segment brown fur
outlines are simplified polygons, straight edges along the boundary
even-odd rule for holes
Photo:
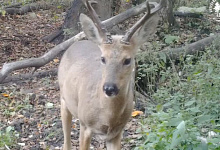
[[[107,150],[121,150],[121,136],[123,129],[130,118],[133,107],[133,100],[134,74],[135,62],[134,60],[135,54],[138,48],[144,42],[139,42],[138,38],[143,38],[143,35],[148,34],[145,32],[138,32],[131,40],[132,44],[128,45],[122,44],[120,41],[123,36],[113,36],[113,44],[104,44],[100,35],[93,22],[89,18],[84,15],[82,15],[81,19],[84,31],[89,39],[93,41],[93,42],[86,40],[74,43],[65,53],[59,66],[58,77],[60,87],[61,99],[61,113],[64,135],[64,150],[70,150],[71,148],[70,136],[72,115],[80,120],[80,150],[88,150],[90,145],[91,135],[96,135],[107,142]],[[119,92],[117,95],[108,97],[103,91],[103,85],[107,82],[113,83],[117,85]],[[124,61],[130,57],[132,62],[128,65],[123,65]],[[105,57],[106,64],[101,64],[100,56]],[[155,31],[147,31],[151,33]]]

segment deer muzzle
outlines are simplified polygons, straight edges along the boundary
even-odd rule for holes
[[[103,85],[103,90],[107,97],[116,96],[119,92],[119,90],[116,84],[112,83],[108,83],[108,82]]]

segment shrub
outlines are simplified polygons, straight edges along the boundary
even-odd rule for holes
[[[153,98],[156,104],[148,104],[147,111],[146,113],[150,114],[147,118],[143,118],[140,123],[141,127],[137,132],[141,133],[141,136],[135,150],[143,149],[146,150],[171,150],[169,149],[178,150],[220,150],[220,59],[219,61],[220,52],[214,48],[210,47],[205,53],[197,57],[188,55],[184,58],[180,59],[177,65],[173,62],[168,63],[165,55],[161,55],[160,57],[147,57],[150,55],[146,53],[138,56],[139,69],[139,73],[137,79],[137,83],[142,83],[141,87]]]

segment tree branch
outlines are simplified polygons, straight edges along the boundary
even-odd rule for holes
[[[3,84],[11,82],[18,82],[26,80],[28,80],[32,79],[36,77],[37,78],[42,78],[50,76],[56,76],[57,74],[58,69],[56,68],[53,69],[45,71],[35,72],[34,74],[30,73],[15,75],[7,77],[5,80],[3,80],[1,84]]]
[[[81,32],[75,36],[51,49],[49,52],[38,58],[32,58],[15,62],[9,63],[5,63],[0,71],[0,83],[6,78],[8,74],[15,70],[16,70],[29,67],[40,67],[48,63],[52,60],[60,53],[64,51],[74,42],[85,37],[85,34],[82,32]]]
[[[218,40],[219,37],[220,39],[220,34],[216,34],[218,35],[211,36],[200,40],[191,44],[189,44],[185,46],[179,48],[167,49],[161,51],[158,53],[164,53],[172,59],[178,59],[181,54],[186,55],[190,54],[192,55],[197,53],[200,51],[204,51],[206,47],[211,45],[214,40]],[[15,81],[29,79],[30,75],[31,76],[40,78],[43,77],[50,75],[56,75],[57,71],[57,69],[52,69],[54,70],[39,72],[32,74],[22,74],[20,75],[7,77],[6,79],[1,82],[0,83],[1,84],[7,83],[9,82],[13,82]],[[217,47],[220,46],[217,42]],[[0,74],[0,78],[1,80],[1,76]],[[16,63],[15,61],[14,63]]]

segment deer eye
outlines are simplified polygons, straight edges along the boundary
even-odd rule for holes
[[[123,65],[130,65],[131,61],[131,58],[127,58],[129,59],[125,59]]]
[[[106,64],[106,61],[104,57],[101,57],[101,62],[102,64]]]

